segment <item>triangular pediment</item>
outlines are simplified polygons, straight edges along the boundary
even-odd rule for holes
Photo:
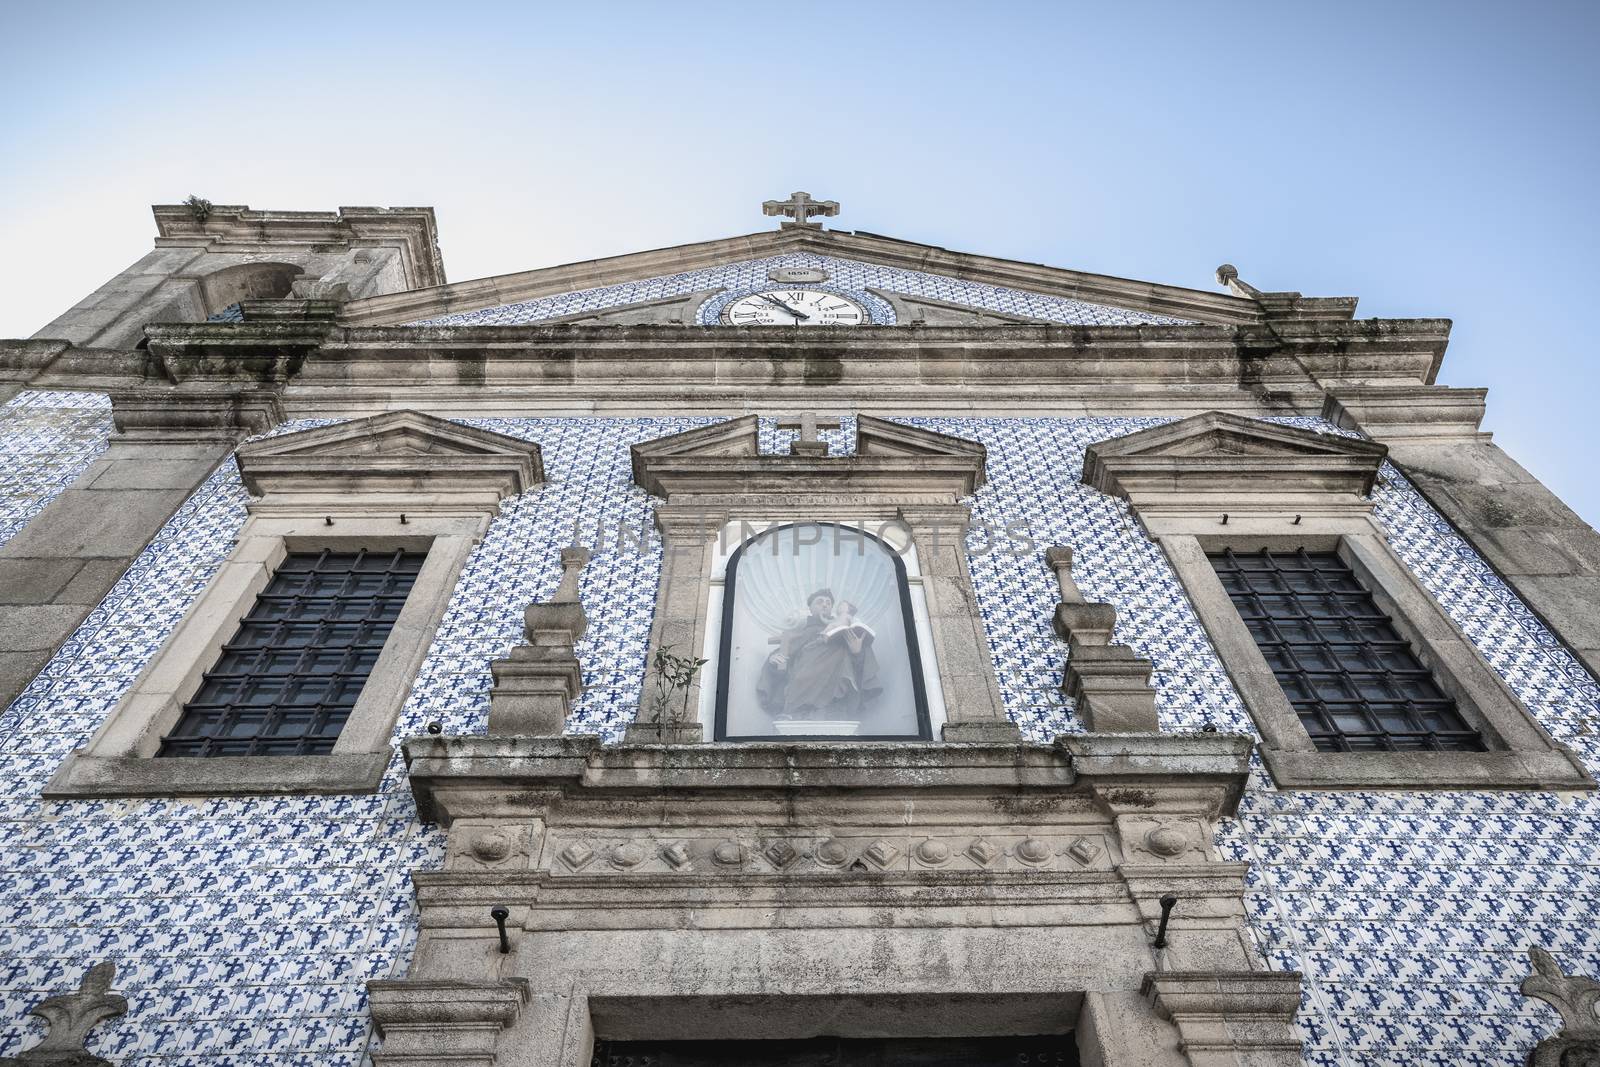
[[[239,447],[236,458],[247,489],[256,496],[288,492],[364,491],[391,492],[406,487],[452,492],[463,489],[478,492],[492,489],[504,497],[525,491],[544,479],[538,444],[457,423],[412,410],[403,410],[248,442]]]
[[[652,495],[669,498],[774,494],[865,493],[892,496],[899,486],[909,498],[925,499],[930,495],[954,499],[971,494],[984,480],[986,450],[977,442],[866,415],[857,416],[854,454],[835,455],[812,452],[797,454],[760,454],[759,419],[752,414],[633,445],[632,454],[634,481]]]
[[[494,326],[575,323],[680,322],[688,326],[716,324],[722,297],[780,284],[817,285],[857,300],[875,325],[993,325],[1007,323],[1138,326],[1201,323],[1236,324],[1261,320],[1257,302],[1230,295],[973,254],[861,232],[791,228],[492,277],[353,301],[344,306],[340,320],[350,325]],[[825,276],[819,282],[777,280],[800,270],[799,278]]]
[[[1083,482],[1101,491],[1127,498],[1142,492],[1207,493],[1346,492],[1364,495],[1370,490],[1388,450],[1383,444],[1213,411],[1090,445],[1085,454]]]

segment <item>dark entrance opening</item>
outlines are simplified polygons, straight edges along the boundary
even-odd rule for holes
[[[593,1067],[1025,1067],[1077,1067],[1080,1061],[1072,1034],[1022,1037],[852,1039],[825,1037],[796,1040],[658,1041],[597,1041]]]

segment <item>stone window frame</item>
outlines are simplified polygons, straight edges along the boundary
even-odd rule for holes
[[[1126,499],[1147,535],[1161,547],[1260,733],[1262,758],[1278,787],[1311,789],[1452,788],[1587,790],[1597,785],[1574,755],[1548,735],[1390,547],[1369,496],[1388,448],[1375,442],[1339,437],[1218,412],[1211,412],[1090,446],[1086,454],[1083,482]],[[1487,752],[1322,752],[1315,746],[1207,557],[1223,551],[1291,551],[1334,551],[1353,571],[1470,725],[1481,732]]]
[[[721,624],[708,616],[721,531],[737,522],[824,522],[904,525],[916,549],[929,623],[921,658],[936,664],[936,680],[946,717],[934,741],[906,741],[909,745],[945,742],[1017,743],[1021,734],[1005,710],[971,580],[963,536],[971,515],[965,500],[983,483],[986,451],[976,442],[864,415],[858,416],[855,454],[834,456],[819,450],[816,442],[794,442],[788,455],[760,454],[757,415],[748,415],[632,446],[634,482],[661,501],[655,509],[655,523],[663,544],[661,574],[646,661],[660,648],[705,649],[710,628]],[[707,680],[703,670],[692,684],[688,704],[692,718],[660,720],[651,707],[648,676],[637,717],[625,736],[625,743],[703,743],[706,738],[701,712]],[[850,744],[841,738],[796,738],[767,744]]]
[[[90,742],[69,755],[43,792],[47,798],[145,796],[375,793],[392,759],[392,731],[465,566],[505,497],[516,495],[543,481],[538,445],[406,410],[246,443],[236,452],[241,476],[252,497],[234,549]],[[360,549],[426,551],[422,569],[330,754],[158,758],[159,738],[169,732],[285,557],[292,552]]]
[[[704,736],[718,743],[741,743],[715,739],[715,724],[718,699],[717,683],[724,633],[726,569],[736,551],[774,528],[808,522],[854,528],[878,537],[896,554],[906,583],[904,592],[908,598],[930,736],[937,737],[948,720],[923,576],[914,538],[908,525],[896,519],[882,524],[825,518],[808,519],[738,519],[728,522],[718,533],[707,592],[705,639],[699,655],[706,661],[701,673],[708,683],[699,687],[699,722]],[[790,737],[782,741],[848,741],[852,738]],[[896,531],[903,531],[903,543],[897,544],[890,540]],[[893,740],[919,741],[924,739],[906,737]]]

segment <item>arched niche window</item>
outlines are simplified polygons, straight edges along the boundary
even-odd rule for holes
[[[747,539],[728,557],[723,591],[714,719],[716,740],[761,740],[797,738],[931,739],[931,724],[913,603],[904,559],[884,538],[859,527],[830,522],[802,522],[774,526]]]

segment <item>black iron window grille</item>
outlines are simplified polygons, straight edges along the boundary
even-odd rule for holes
[[[372,670],[420,570],[425,552],[361,551],[289,553],[187,705],[172,732],[161,740],[158,756],[316,755],[330,752]]]
[[[1483,737],[1463,720],[1453,700],[1444,693],[1348,565],[1336,553],[1311,553],[1302,549],[1289,553],[1224,551],[1210,556],[1211,563],[1317,749],[1330,752],[1408,751],[1484,751]]]

